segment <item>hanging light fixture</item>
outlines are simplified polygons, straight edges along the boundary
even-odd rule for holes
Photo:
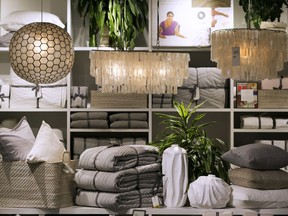
[[[9,55],[11,66],[17,75],[26,81],[37,84],[46,84],[55,82],[65,77],[70,72],[74,62],[74,52],[73,43],[70,35],[63,29],[55,24],[42,22],[42,10],[41,12],[41,22],[37,22],[26,25],[16,31],[11,40],[9,48]]]
[[[256,80],[269,79],[277,77],[277,71],[283,70],[284,66],[284,62],[288,61],[288,49],[287,35],[285,31],[265,29],[250,29],[250,21],[248,21],[248,29],[225,29],[212,32],[211,39],[211,61],[217,62],[217,66],[222,72],[223,76],[238,80]],[[250,7],[250,0],[249,2],[249,9]]]
[[[146,93],[159,94],[170,93],[177,94],[177,88],[183,85],[183,80],[188,77],[188,65],[190,58],[189,54],[185,53],[150,52],[139,52],[117,51],[90,51],[90,72],[91,76],[95,77],[95,81],[97,85],[101,86],[101,92],[128,93]]]

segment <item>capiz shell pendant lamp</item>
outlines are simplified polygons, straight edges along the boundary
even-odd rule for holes
[[[248,13],[249,18],[247,22],[248,28],[229,29],[217,30],[213,32],[211,36],[211,61],[217,62],[217,66],[221,71],[224,76],[237,80],[259,80],[277,78],[277,71],[283,70],[284,66],[284,62],[288,62],[288,49],[287,34],[285,31],[266,29],[250,29],[250,11],[251,3],[249,0]]]
[[[74,62],[74,51],[72,38],[64,29],[54,24],[45,22],[34,22],[24,26],[15,32],[10,42],[9,51],[9,55],[11,66],[16,74],[23,79],[29,82],[37,84],[46,84],[53,83],[67,76],[71,70]],[[43,20],[42,11],[41,12],[41,21]],[[41,6],[42,8],[42,1]]]

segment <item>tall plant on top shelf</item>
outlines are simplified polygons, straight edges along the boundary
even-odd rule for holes
[[[144,30],[147,25],[148,21],[147,17],[148,15],[148,4],[146,0],[73,0],[76,7],[78,13],[83,20],[83,25],[86,26],[86,17],[90,18],[89,19],[89,46],[95,47],[99,46],[99,42],[104,32],[105,28],[107,28],[109,32],[109,46],[116,48],[120,50],[133,50],[135,46],[135,42],[137,38]]]

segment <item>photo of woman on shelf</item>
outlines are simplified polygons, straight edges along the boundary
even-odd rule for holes
[[[159,37],[162,38],[166,38],[166,36],[170,35],[174,35],[179,37],[181,38],[185,38],[185,36],[181,34],[180,33],[180,25],[177,21],[173,20],[174,14],[172,11],[168,11],[167,14],[167,18],[163,21],[160,23],[159,28]]]

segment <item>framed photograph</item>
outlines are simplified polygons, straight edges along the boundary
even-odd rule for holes
[[[145,216],[146,212],[145,210],[133,210],[133,216]]]
[[[191,0],[159,0],[157,1],[152,1],[152,32],[151,36],[152,46],[169,47],[206,47],[210,46],[210,35],[212,31],[225,28],[233,28],[233,0],[211,0],[207,1]]]
[[[247,82],[248,81],[242,81],[244,82],[237,81],[236,84],[236,107],[239,108],[258,108],[258,89],[259,85],[258,82],[251,81]]]

